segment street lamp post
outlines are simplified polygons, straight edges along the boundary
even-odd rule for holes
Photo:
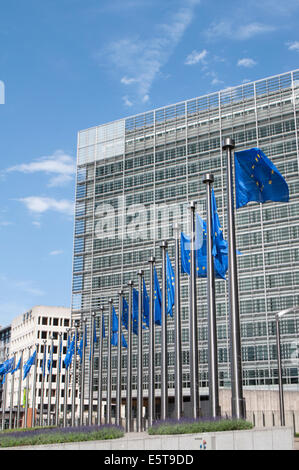
[[[289,313],[294,313],[299,312],[299,307],[291,307],[293,308],[286,309],[279,312],[275,315],[276,323],[276,336],[277,352],[278,374],[279,396],[280,416],[281,426],[285,426],[285,415],[284,403],[283,380],[282,369],[281,348],[280,325],[279,321],[282,316]]]

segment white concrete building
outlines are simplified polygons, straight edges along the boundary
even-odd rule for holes
[[[42,374],[42,364],[44,349],[46,346],[46,361],[48,361],[51,347],[51,338],[53,335],[53,358],[52,377],[51,410],[52,417],[55,410],[57,379],[57,369],[59,338],[59,334],[62,333],[62,367],[60,379],[60,417],[63,409],[64,399],[65,371],[63,360],[65,356],[67,345],[67,330],[71,325],[71,313],[69,308],[50,306],[35,306],[29,311],[17,317],[11,322],[11,328],[10,357],[15,355],[15,364],[17,364],[23,351],[23,366],[36,349],[38,350],[37,359],[36,409],[39,413],[41,402]],[[19,402],[20,370],[14,373],[13,394],[13,407],[15,410]],[[44,416],[46,420],[49,400],[49,375],[46,363],[46,370],[44,382]],[[29,384],[28,407],[32,408],[34,372],[34,366],[32,366],[29,375]],[[7,379],[7,394],[6,411],[11,407],[12,374],[8,374]],[[23,403],[24,391],[26,387],[26,380],[23,380],[23,373],[22,371],[21,392],[21,399]]]

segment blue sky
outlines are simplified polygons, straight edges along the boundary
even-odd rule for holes
[[[0,104],[0,323],[5,326],[17,315],[37,304],[70,306],[72,268],[74,179],[77,132],[82,129],[225,88],[298,68],[299,50],[299,0],[280,2],[276,0],[248,0],[244,2],[231,0],[74,0],[11,0],[1,5],[0,26],[0,80],[5,84],[5,104]]]

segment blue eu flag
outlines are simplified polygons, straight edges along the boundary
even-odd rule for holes
[[[149,311],[150,307],[149,302],[149,297],[147,291],[145,281],[143,277],[143,322],[147,325],[145,326],[149,327]]]
[[[14,359],[12,356],[12,358],[7,360],[1,365],[0,370],[0,375],[4,375],[8,373],[13,369],[14,363]]]
[[[190,248],[190,237],[181,232],[181,241],[180,245],[181,251],[181,270],[182,274],[186,273],[186,274],[190,275],[190,265],[191,261]]]
[[[12,375],[17,371],[20,369],[21,362],[22,356],[20,356],[19,360],[15,368],[11,371],[11,375]]]
[[[111,345],[116,346],[118,345],[118,318],[113,305],[112,329],[111,344]],[[122,346],[125,348],[127,348],[127,343],[125,339],[123,333],[122,336]]]
[[[53,359],[53,346],[51,349],[50,355],[48,361],[48,372],[50,373],[52,365]]]
[[[133,333],[136,335],[138,335],[138,304],[139,292],[135,289],[133,287],[133,319],[132,317],[133,325]]]
[[[64,363],[67,370],[70,364],[71,364],[74,352],[75,346],[76,336],[74,332],[73,338],[67,350],[66,355],[64,361]]]
[[[125,348],[129,347],[128,346],[125,338],[123,334],[122,335],[122,346]]]
[[[114,306],[113,305],[112,312],[112,332],[111,341],[111,345],[116,346],[117,346],[118,342],[118,319],[115,310]]]
[[[83,336],[84,336],[82,332],[82,336],[79,344],[78,350],[78,354],[80,357],[80,363],[82,363],[83,351]],[[85,324],[85,348],[87,345],[87,328]]]
[[[47,353],[46,349],[46,345],[44,345],[44,353],[42,361],[42,371],[43,377],[45,377],[46,367],[46,357]]]
[[[227,242],[224,240],[217,211],[215,197],[212,193],[212,218],[213,222],[212,226],[213,234],[213,248],[215,277],[225,279],[225,277],[228,267]],[[197,277],[202,278],[207,278],[207,229],[206,222],[196,213],[196,232],[195,236],[196,258],[196,269]],[[181,272],[190,275],[190,265],[191,261],[190,252],[190,242],[191,238],[182,232],[181,235]]]
[[[218,231],[216,231],[212,223],[213,236],[213,246],[212,253],[214,261],[214,266],[215,278],[226,279],[226,274],[228,267],[227,242],[223,238],[222,232],[220,230],[220,223],[218,227]],[[207,229],[206,222],[202,220],[198,214],[196,214],[196,224],[200,224],[202,226],[203,234],[203,240],[202,245],[196,252],[196,263],[197,277],[203,278],[207,278]],[[214,213],[212,213],[212,220],[214,217]],[[222,240],[219,238],[222,237]]]
[[[102,315],[102,338],[105,338],[106,337],[105,330],[105,326],[104,315]]]
[[[124,296],[123,299],[123,306],[122,319],[122,323],[126,330],[128,330],[128,315],[129,307],[127,302]]]
[[[24,372],[23,380],[25,380],[25,379],[30,371],[31,367],[35,362],[36,354],[37,354],[36,349],[33,354],[28,360],[24,366],[23,370]]]
[[[246,205],[248,202],[253,201],[264,203],[268,201],[289,202],[289,191],[287,183],[281,174],[275,166],[259,148],[253,148],[235,153],[235,177],[236,199],[236,205],[237,209]]]
[[[173,314],[173,309],[172,311],[175,301],[175,276],[174,272],[169,256],[168,251],[166,254],[166,274],[167,296],[167,314],[169,314],[172,318]]]
[[[155,267],[154,269],[154,308],[155,320],[155,324],[160,325],[161,325],[161,316],[162,296],[161,291],[157,274],[156,269]]]
[[[213,187],[212,189],[212,198],[211,202],[212,210],[212,227],[213,241],[213,245],[212,254],[215,256],[220,253],[224,255],[228,255],[228,243],[223,237],[223,233],[220,222],[218,214],[215,196]]]

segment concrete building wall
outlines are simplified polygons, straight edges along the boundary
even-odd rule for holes
[[[246,402],[246,411],[247,419],[252,422],[258,427],[275,426],[280,426],[279,395],[278,390],[248,389],[245,388],[244,395]],[[289,426],[295,427],[296,431],[299,432],[299,390],[295,391],[284,390],[284,396],[286,425]],[[231,389],[220,389],[220,394],[219,394],[221,410],[223,415],[231,416]]]
[[[51,403],[53,409],[56,398],[56,388],[59,335],[62,332],[62,360],[66,352],[67,342],[67,330],[71,325],[71,313],[69,308],[50,306],[35,306],[30,311],[18,316],[12,321],[11,330],[10,357],[15,355],[15,363],[17,364],[23,351],[23,366],[37,348],[38,352],[37,357],[36,408],[40,408],[41,398],[42,365],[44,345],[47,351],[46,361],[48,361],[51,345],[51,337],[53,334],[53,344],[54,348],[52,376],[53,376],[52,386]],[[13,406],[16,407],[18,403],[19,395],[20,371],[16,371],[14,375],[13,394]],[[29,407],[32,407],[33,384],[34,378],[34,367],[31,367],[29,375]],[[60,392],[60,404],[64,404],[64,387],[65,369],[62,361],[61,383]],[[44,403],[47,410],[48,402],[48,393],[49,375],[47,366],[46,365]],[[12,376],[9,374],[7,378],[7,394],[8,398],[7,409],[10,405],[10,401],[12,386]],[[24,388],[26,385],[26,379],[24,382],[22,372],[21,385],[21,400],[23,400]]]

